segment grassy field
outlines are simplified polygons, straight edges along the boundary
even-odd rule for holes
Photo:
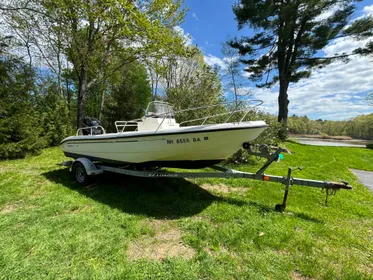
[[[282,162],[273,164],[268,170],[267,174],[286,175],[288,167],[304,166],[303,171],[296,171],[294,177],[327,180],[347,180],[355,188],[351,191],[340,191],[336,196],[330,197],[328,207],[324,204],[325,194],[316,189],[293,186],[290,190],[287,207],[284,213],[274,212],[274,205],[282,201],[284,185],[237,179],[233,180],[214,179],[194,180],[146,179],[133,178],[109,173],[102,175],[94,186],[83,188],[76,184],[67,168],[56,165],[66,159],[58,148],[45,149],[41,155],[21,160],[0,162],[0,279],[11,279],[211,279],[373,279],[373,195],[349,172],[348,168],[373,170],[373,151],[361,148],[327,147],[316,147],[287,143],[293,155],[286,155]],[[259,167],[258,163],[251,166],[244,165],[236,168],[252,172]]]

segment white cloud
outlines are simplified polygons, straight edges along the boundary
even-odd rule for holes
[[[353,56],[348,64],[341,61],[337,61],[321,69],[314,70],[310,78],[301,80],[297,83],[290,85],[288,92],[290,102],[289,107],[289,115],[306,115],[310,117],[317,118],[339,120],[348,119],[360,114],[367,114],[373,112],[373,108],[367,104],[364,98],[367,92],[373,91],[373,59],[370,57],[363,57]],[[245,88],[245,90],[251,90],[253,94],[253,98],[262,99],[264,102],[262,109],[270,113],[278,115],[278,105],[277,101],[278,91],[278,85],[272,89]],[[360,42],[341,40],[337,40],[323,50],[326,55],[331,55],[337,52],[348,52],[352,49],[359,46]]]
[[[178,34],[184,38],[184,43],[187,47],[188,46],[192,45],[193,38],[190,34],[185,32],[183,28],[179,26],[175,26],[174,29]]]
[[[252,74],[246,71],[242,71],[242,77],[246,78],[250,78],[252,75]]]
[[[204,60],[206,64],[213,67],[214,66],[218,66],[222,69],[220,70],[224,70],[227,68],[227,64],[230,62],[233,62],[238,60],[240,58],[237,56],[220,58],[211,54],[208,54],[204,56]],[[205,43],[208,44],[207,40]],[[210,46],[212,46],[211,43]],[[242,75],[245,76],[245,74]]]
[[[324,12],[315,18],[315,21],[321,21],[325,20],[331,16],[342,7],[341,6],[340,4],[336,4],[334,5],[328,10]]]
[[[335,40],[323,49],[324,54],[327,56],[332,56],[338,53],[340,54],[343,53],[350,53],[356,48],[365,46],[372,38],[370,38],[358,41],[351,38],[345,37],[347,38],[340,38]]]
[[[369,6],[365,6],[363,9],[363,13],[365,17],[366,16],[373,15],[373,5]]]
[[[199,20],[198,16],[194,13],[192,13],[192,17],[196,20],[198,21]]]
[[[249,87],[240,87],[242,88],[238,88],[237,91],[237,95],[242,96],[246,96],[251,95],[252,91]],[[234,92],[234,90],[232,87],[231,91]]]
[[[226,66],[225,62],[221,59],[213,55],[209,54],[208,54],[204,56],[204,60],[206,64],[212,67],[214,66],[218,66],[222,69],[225,69],[226,67]]]
[[[215,45],[213,44],[212,44],[206,40],[203,42],[205,43],[205,47],[210,48],[208,47],[212,47]]]
[[[230,63],[238,61],[240,57],[237,55],[236,56],[224,57],[223,60],[224,61],[228,63]]]
[[[373,90],[373,64],[370,58],[356,58],[352,60],[347,64],[339,61],[331,64],[320,70],[315,70],[310,78],[302,80],[295,84],[290,85],[288,92],[290,102],[289,107],[289,115],[308,115],[309,117],[338,120],[351,118],[359,114],[367,114],[373,112],[373,108],[367,104],[363,97],[363,94]],[[268,89],[261,89],[251,88],[254,98],[262,99],[265,103],[262,107],[266,111],[274,114],[278,114],[278,105],[277,100],[278,92],[278,88]]]

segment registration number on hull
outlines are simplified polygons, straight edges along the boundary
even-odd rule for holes
[[[191,138],[180,138],[175,140],[175,139],[170,140],[166,140],[167,142],[167,144],[183,144],[194,143],[203,141],[207,141],[209,140],[208,137],[195,137]]]

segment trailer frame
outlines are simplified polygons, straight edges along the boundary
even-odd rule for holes
[[[61,164],[65,166],[70,166],[70,170],[78,183],[82,185],[86,185],[92,177],[107,172],[112,172],[131,176],[149,178],[237,178],[241,178],[269,182],[276,182],[285,185],[285,190],[282,203],[275,206],[275,210],[282,212],[286,209],[288,194],[291,186],[294,185],[324,189],[326,190],[326,203],[329,195],[334,194],[340,189],[351,190],[352,188],[346,181],[337,182],[316,180],[297,178],[293,178],[292,174],[294,170],[301,169],[300,167],[292,168],[288,168],[287,176],[268,175],[263,172],[274,162],[279,160],[279,156],[284,150],[280,147],[273,153],[269,152],[268,146],[262,144],[259,148],[259,152],[252,149],[252,145],[248,143],[244,143],[243,148],[247,150],[249,154],[265,158],[267,159],[263,166],[255,173],[239,171],[234,169],[222,167],[215,165],[210,167],[218,172],[171,172],[165,171],[160,168],[151,170],[147,169],[138,170],[133,166],[126,166],[118,167],[98,162],[94,162],[87,158],[78,158],[74,161],[66,161]]]

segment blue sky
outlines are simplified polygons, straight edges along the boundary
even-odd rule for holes
[[[318,118],[339,120],[351,118],[359,114],[373,113],[373,107],[367,105],[364,99],[367,92],[373,91],[373,57],[369,58],[353,58],[349,64],[336,62],[320,70],[315,70],[311,78],[290,86],[289,93],[289,114],[306,115],[314,119]],[[192,43],[198,46],[203,52],[205,56],[205,62],[211,65],[217,65],[224,67],[224,58],[221,52],[221,44],[230,37],[245,35],[249,35],[253,32],[248,28],[239,31],[232,10],[232,5],[238,1],[231,0],[185,0],[184,5],[189,8],[185,21],[181,26],[185,34],[189,34]],[[264,103],[263,110],[277,115],[277,96],[276,87],[269,90],[260,90],[247,80],[243,86],[245,91],[250,90],[255,98],[263,99]],[[327,55],[331,55],[338,51],[349,51],[365,42],[357,42],[350,39],[332,41],[322,52]],[[357,12],[352,19],[365,15],[373,15],[373,0],[359,2],[357,6]]]

